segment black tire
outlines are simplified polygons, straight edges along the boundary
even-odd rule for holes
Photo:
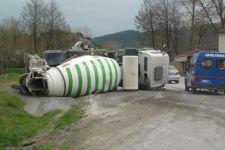
[[[188,85],[185,84],[185,91],[190,91],[190,88],[186,86]]]
[[[176,84],[180,83],[178,82],[180,81],[175,81]]]
[[[185,81],[185,91],[190,91],[190,89],[187,85],[186,79]]]
[[[195,94],[197,93],[197,88],[193,86],[192,87],[192,93]]]

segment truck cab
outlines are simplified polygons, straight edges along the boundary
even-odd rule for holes
[[[190,62],[188,66],[187,71],[185,78],[185,90],[188,91],[191,89],[194,94],[199,89],[218,90],[225,90],[225,53],[213,52],[206,52],[202,51],[193,55],[193,57]]]
[[[144,89],[150,89],[161,88],[165,86],[168,82],[168,76],[169,62],[169,58],[168,54],[159,50],[147,50],[143,51],[139,51],[139,83],[141,88]]]

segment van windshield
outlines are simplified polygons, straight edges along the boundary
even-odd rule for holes
[[[204,69],[211,69],[213,65],[213,63],[212,59],[208,58],[204,58],[206,59],[202,59],[201,64],[201,68]]]
[[[218,59],[217,62],[217,69],[221,70],[225,70],[225,59]]]

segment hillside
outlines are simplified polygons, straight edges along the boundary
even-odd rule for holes
[[[132,30],[127,30],[125,31],[124,31],[116,33],[103,36],[94,38],[93,41],[94,41],[96,45],[101,46],[106,42],[109,41],[113,41],[118,43],[121,47],[121,48],[136,47],[140,47],[139,38],[141,34],[140,32]]]

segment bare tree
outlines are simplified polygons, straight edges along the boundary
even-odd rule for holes
[[[56,40],[56,32],[59,30],[64,30],[66,27],[66,22],[64,17],[62,13],[58,7],[55,1],[53,0],[49,3],[49,4],[47,8],[47,15],[48,19],[47,26],[48,24],[47,33],[47,43],[46,48],[49,49],[54,49]]]
[[[173,46],[174,52],[173,50],[173,55],[179,54],[178,53],[178,49],[179,39],[178,37],[180,29],[181,31],[182,19],[182,12],[181,14],[180,9],[180,8],[176,6],[178,6],[177,3],[172,3],[172,9],[171,13],[172,11],[171,18],[171,26],[172,34],[171,32]]]
[[[31,35],[32,35],[33,40],[33,44],[34,52],[37,53],[38,53],[38,37],[40,34],[41,33],[42,21],[43,6],[44,5],[43,0],[31,0],[27,2],[27,3],[24,7],[22,13],[22,19],[24,24],[27,28],[28,33]]]
[[[76,28],[75,31],[77,33],[81,33],[84,37],[85,38],[91,38],[92,37],[92,33],[91,29],[86,26],[80,26]]]
[[[200,10],[200,9],[197,4],[197,1],[199,0],[181,0],[182,5],[185,7],[187,14],[187,15],[190,20],[191,21],[188,20],[189,23],[190,21],[190,41],[189,49],[192,49],[195,43],[195,39],[194,36],[195,38],[196,29],[197,15],[199,14]]]
[[[4,66],[7,70],[9,68],[9,64],[11,60],[12,61],[15,54],[14,54],[16,49],[16,45],[17,39],[22,35],[23,29],[20,20],[16,18],[13,17],[7,18],[3,20],[2,21],[0,27],[0,42],[1,58],[1,74],[3,71]]]
[[[205,13],[205,15],[208,19],[212,27],[216,32],[221,29],[225,29],[225,4],[224,0],[198,0],[198,4],[202,7]],[[219,23],[220,25],[219,29],[216,24]]]
[[[138,14],[135,18],[136,25],[138,29],[141,29],[141,31],[146,32],[150,34],[151,43],[153,48],[156,48],[156,40],[155,36],[156,22],[155,18],[156,16],[154,8],[154,4],[152,0],[144,0],[143,5],[142,3],[141,8],[138,13]]]

